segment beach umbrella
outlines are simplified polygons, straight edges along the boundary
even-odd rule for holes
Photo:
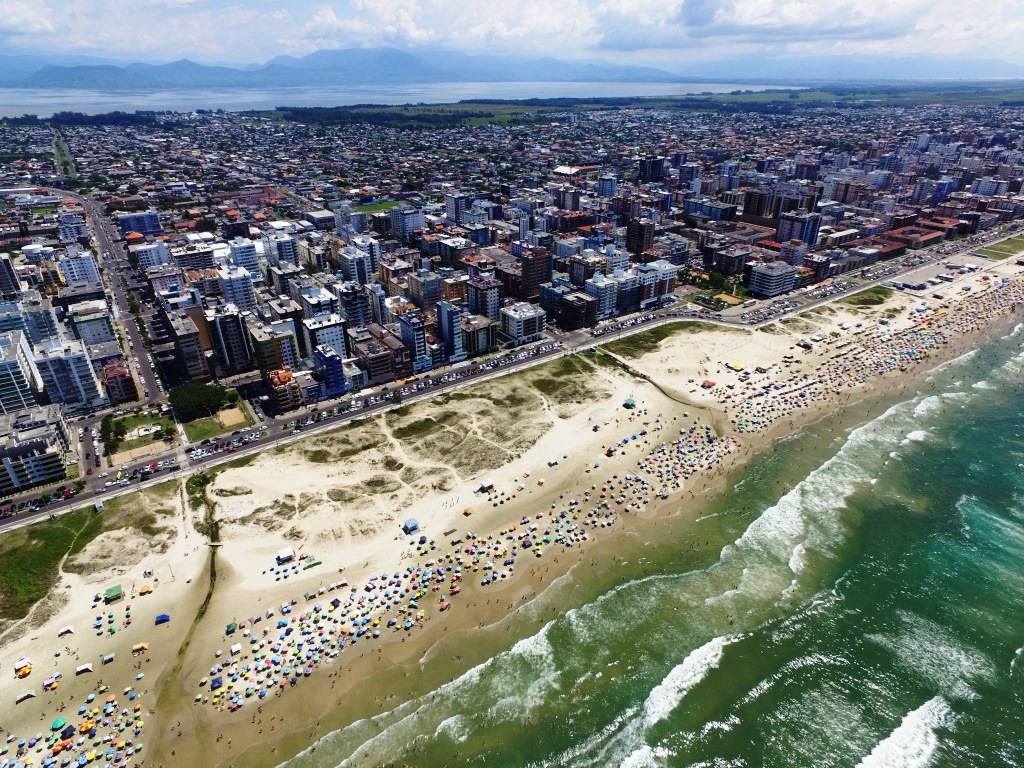
[[[63,728],[67,721],[65,717],[59,717],[53,721],[51,726],[51,730],[57,731]]]

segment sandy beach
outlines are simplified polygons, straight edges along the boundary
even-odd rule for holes
[[[76,732],[60,756],[120,748],[128,765],[276,765],[327,732],[392,700],[419,695],[441,672],[422,660],[444,655],[457,668],[472,664],[472,653],[456,659],[458,640],[483,632],[502,643],[509,613],[522,608],[570,568],[586,562],[632,528],[661,516],[697,514],[700,496],[715,491],[728,473],[779,438],[857,401],[916,387],[926,371],[975,347],[1018,317],[1024,294],[1019,267],[998,263],[972,291],[947,290],[943,302],[895,292],[876,306],[834,303],[755,330],[684,327],[644,355],[624,341],[347,425],[218,469],[204,490],[210,506],[190,504],[183,480],[120,499],[125,526],[103,533],[63,565],[58,585],[29,617],[0,635],[0,672],[10,679],[0,709],[9,758],[20,748],[38,764],[53,749],[45,740],[27,744],[63,716]],[[150,511],[157,519],[142,533],[130,523],[133,508]],[[83,720],[112,695],[119,697],[106,718]],[[31,675],[15,679],[14,666],[23,657],[32,661]],[[102,595],[118,584],[125,595],[107,605]],[[809,351],[796,345],[810,336],[821,337]],[[295,559],[279,564],[276,556],[289,547]],[[216,548],[203,536],[217,522]],[[48,692],[41,685],[57,673],[61,680]],[[413,518],[419,527],[407,535],[401,526]],[[208,602],[212,556],[217,575]]]

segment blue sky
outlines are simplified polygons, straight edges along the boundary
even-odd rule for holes
[[[407,48],[441,47],[469,52],[517,53],[568,58],[600,58],[619,62],[672,67],[711,58],[756,54],[775,56],[876,53],[899,56],[958,55],[975,58],[997,58],[1024,65],[1024,5],[1023,0],[988,0],[983,4],[959,0],[335,0],[0,0],[0,51],[82,54],[164,62],[185,57],[204,62],[262,62],[279,54],[303,55],[317,49],[385,45]]]

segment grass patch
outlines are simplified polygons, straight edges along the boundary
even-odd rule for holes
[[[413,421],[406,425],[393,428],[392,433],[395,438],[401,440],[416,439],[425,437],[440,429],[444,429],[444,425],[432,417],[425,418]]]
[[[857,307],[868,307],[879,306],[885,303],[892,296],[893,289],[882,286],[876,286],[843,298],[840,302],[847,305]]]
[[[45,596],[56,582],[59,564],[65,555],[79,552],[103,530],[103,520],[91,506],[65,515],[55,520],[48,520],[5,534],[0,540],[0,617],[10,620],[18,620],[27,616],[33,605]]]
[[[678,333],[696,333],[709,330],[731,331],[741,329],[721,328],[705,323],[693,321],[682,321],[665,324],[603,345],[606,350],[620,357],[628,359],[635,359],[657,350],[663,341]]]
[[[317,449],[306,452],[305,457],[306,461],[313,463],[319,463],[321,464],[330,462],[330,452],[324,449]]]
[[[977,252],[994,260],[1003,260],[1017,255],[1020,251],[1009,251],[1011,252],[997,250],[990,248],[980,248]]]
[[[389,200],[365,205],[354,206],[353,210],[360,212],[376,212],[393,208],[399,206],[399,201],[395,200]]]

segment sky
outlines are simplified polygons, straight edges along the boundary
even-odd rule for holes
[[[334,0],[0,0],[0,50],[7,52],[79,54],[151,62],[188,58],[205,63],[261,63],[281,53],[300,56],[322,48],[385,46],[419,50],[436,46],[473,53],[483,52],[611,61],[665,67],[684,67],[703,60],[752,55],[779,57],[836,54],[884,54],[898,57],[944,55],[999,59],[1024,66],[1024,2],[1020,0],[988,0],[983,4],[961,0]]]

